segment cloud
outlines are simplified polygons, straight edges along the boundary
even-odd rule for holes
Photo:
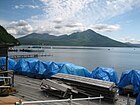
[[[18,20],[20,21],[13,21],[6,26],[7,31],[11,34],[14,35],[18,36],[19,35],[25,35],[33,32],[33,28],[32,27],[27,21],[23,20]]]
[[[53,28],[57,29],[61,29],[63,27],[58,25]]]
[[[59,0],[40,0],[44,5],[44,9],[43,9],[44,11],[48,16],[49,17],[53,20],[57,19],[55,18],[60,18],[64,20],[62,21],[64,21],[72,17],[74,17],[75,13],[79,11],[80,11],[80,9],[84,7],[84,3],[88,0],[69,0],[65,1]]]
[[[35,20],[33,19],[38,19],[38,15],[34,15],[36,16],[31,16],[31,20],[32,19]]]
[[[73,32],[87,30],[85,29],[91,28],[95,30],[95,31],[108,32],[116,31],[120,29],[120,26],[116,24],[117,25],[113,25],[103,24],[105,20],[107,20],[111,19],[111,18],[122,14],[133,9],[136,5],[140,5],[140,0],[39,0],[41,4],[32,5],[16,5],[15,8],[18,9],[30,8],[35,9],[40,9],[44,12],[41,14],[37,14],[33,16],[29,19],[26,19],[26,21],[17,21],[10,24],[14,24],[11,29],[9,24],[9,30],[10,31],[16,34],[25,34],[29,32],[46,33],[57,34],[55,35],[62,34],[69,34]],[[37,6],[41,5],[41,7]],[[14,25],[16,24],[17,26]]]
[[[98,21],[99,22],[104,22],[102,21],[107,20],[111,18],[122,14],[128,11],[133,9],[133,4],[134,6],[133,1],[135,0],[107,0],[101,1],[103,0],[99,1],[101,0],[94,0],[90,1],[90,3],[86,4],[85,3],[85,8],[81,10],[83,11],[79,13],[81,14],[81,15],[86,18],[89,19],[89,22],[93,22],[94,22],[94,23]],[[91,23],[87,23],[89,24]]]
[[[103,0],[105,1],[99,0],[41,0],[39,1],[43,4],[41,9],[44,13],[42,15],[38,16],[33,16],[30,21],[33,27],[35,28],[36,32],[51,32],[51,34],[54,30],[56,34],[57,33],[56,30],[59,33],[65,34],[66,33],[70,33],[70,29],[73,33],[73,30],[86,30],[84,29],[90,28],[94,29],[98,31],[105,32],[109,32],[116,31],[120,29],[120,26],[116,24],[117,25],[113,25],[103,24],[104,20],[107,20],[111,18],[122,14],[133,9],[135,5],[136,5],[140,4],[139,0]],[[40,30],[40,27],[42,27],[42,30]],[[79,25],[76,23],[80,23]],[[94,26],[92,25],[95,24]]]
[[[43,16],[47,18],[47,19],[51,19],[53,20],[57,18],[60,18],[64,20],[62,21],[78,20],[83,22],[87,22],[88,26],[91,23],[96,23],[97,21],[101,21],[101,22],[107,19],[109,19],[115,16],[117,16],[126,12],[133,9],[135,5],[136,5],[140,4],[140,1],[138,0],[103,0],[105,1],[99,0],[40,0],[44,5],[43,10],[46,15]]]
[[[48,0],[40,0],[40,1],[45,3],[46,1],[46,3],[50,1]]]
[[[74,22],[76,23],[71,22],[67,23],[60,22],[62,23],[57,23],[55,22],[54,24],[54,21],[43,21],[45,22],[39,21],[35,21],[37,22],[33,23],[34,32],[39,33],[48,33],[54,35],[55,35],[70,34],[74,32],[75,32],[79,31],[77,32],[82,31],[86,28],[85,27],[82,23]],[[34,24],[38,24],[39,25],[34,25]],[[39,26],[41,27],[38,27]]]
[[[76,32],[80,32],[85,30],[86,29],[84,25],[82,23],[76,22],[74,23],[70,22],[66,24],[63,24],[63,28],[61,28],[61,31],[65,30],[64,31],[65,33],[70,34]]]
[[[57,23],[57,24],[62,22],[62,18],[58,18],[52,21],[55,23]]]
[[[127,42],[135,44],[140,44],[140,40],[133,38],[129,36],[125,37],[120,39],[121,41],[127,43],[125,42],[129,43]]]
[[[81,23],[69,23],[71,24],[66,24],[65,26],[70,28],[79,27],[83,27],[83,24]]]
[[[26,8],[37,9],[40,7],[36,5],[17,5],[16,4],[15,9],[22,9]]]
[[[96,24],[90,27],[94,28],[93,29],[93,30],[101,32],[111,32],[116,31],[120,29],[120,26],[117,24],[113,25],[103,24]]]

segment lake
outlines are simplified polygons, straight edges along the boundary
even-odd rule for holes
[[[102,47],[94,47],[90,49],[86,48],[83,47],[83,50],[80,46],[80,50],[78,47],[78,49],[74,48],[76,49],[45,49],[45,53],[48,53],[54,55],[52,56],[42,57],[39,59],[47,61],[62,62],[70,62],[84,67],[91,71],[95,69],[97,67],[109,67],[114,68],[117,72],[119,76],[121,75],[122,71],[126,70],[130,70],[135,69],[140,70],[140,61],[139,63],[140,57],[140,48],[116,48],[110,47],[112,48]]]
[[[97,67],[109,67],[114,68],[117,72],[119,77],[121,75],[122,71],[126,70],[130,70],[135,69],[140,70],[140,61],[139,63],[140,57],[140,48],[130,48],[106,47],[67,47],[63,46],[64,47],[53,47],[49,48],[49,49],[44,47],[45,52],[43,53],[54,55],[52,56],[40,57],[39,59],[46,61],[63,62],[69,62],[77,65],[82,66],[86,68],[91,71],[95,69]]]

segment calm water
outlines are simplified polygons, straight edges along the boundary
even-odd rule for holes
[[[94,49],[46,49],[45,52],[48,53],[52,54],[54,56],[49,56],[44,58],[40,58],[40,59],[49,61],[62,62],[70,62],[75,64],[78,65],[82,66],[90,70],[91,71],[97,67],[111,67],[115,69],[118,73],[119,77],[121,75],[122,71],[130,69],[130,70],[135,69],[136,69],[140,70],[140,48],[96,48]]]
[[[122,71],[130,69],[130,70],[135,69],[140,70],[140,48],[111,48],[99,47],[101,48],[95,47],[90,47],[93,49],[76,49],[78,47],[74,47],[75,49],[45,49],[45,53],[48,54],[52,54],[53,56],[42,57],[38,59],[40,59],[46,61],[63,62],[70,62],[84,67],[91,71],[97,67],[109,67],[114,68],[117,72],[119,76],[121,75]],[[84,46],[83,48],[85,48]]]

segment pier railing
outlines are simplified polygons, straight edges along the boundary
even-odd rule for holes
[[[87,105],[90,105],[90,102],[88,101],[92,100],[99,100],[99,105],[101,105],[101,99],[104,98],[104,97],[100,95],[100,97],[94,97],[82,98],[78,98],[72,99],[72,94],[69,99],[53,100],[49,100],[37,101],[25,101],[19,100],[19,102],[15,102],[17,103],[14,105],[19,105],[32,104],[37,104],[46,103],[50,103],[63,102],[67,102],[70,104],[68,105],[72,105],[73,101],[82,101],[87,100],[88,102]]]

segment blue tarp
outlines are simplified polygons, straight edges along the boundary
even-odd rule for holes
[[[53,75],[57,73],[58,73],[59,69],[60,70],[58,66],[55,62],[49,62],[47,67],[48,67],[46,71],[44,73],[45,77],[49,78]]]
[[[35,67],[36,63],[40,60],[32,58],[28,58],[26,59],[20,59],[17,63],[15,67],[15,71],[19,74],[20,74],[33,77],[37,72],[36,70],[35,72]]]
[[[117,84],[118,82],[118,77],[116,71],[114,69],[110,68],[101,67],[97,67],[96,69],[92,71],[91,76],[91,78],[103,80],[113,82]]]
[[[75,75],[79,76],[90,77],[91,74],[92,73],[85,68],[80,66],[73,65],[75,64],[68,63],[64,63],[61,65],[60,63],[61,67],[59,73],[62,73]]]
[[[140,105],[140,93],[139,93],[136,99],[136,101],[135,105]]]
[[[15,60],[8,58],[8,69],[10,70],[14,70],[15,68],[15,66],[17,63]],[[5,69],[5,66],[2,66],[6,64],[6,57],[1,57],[0,60],[0,67],[1,69]]]
[[[59,70],[59,68],[57,64],[53,62],[47,62],[41,61],[37,59],[32,58],[28,58],[26,59],[21,59],[18,61],[16,66],[15,67],[15,72],[19,74],[25,75],[30,77],[43,78],[49,78],[53,75],[57,73]]]
[[[127,70],[123,72],[121,76],[120,81],[118,85],[119,88],[122,88],[129,85],[133,85],[134,87],[133,93],[135,93],[133,94],[139,93],[140,85],[140,70]]]
[[[36,78],[45,78],[44,73],[46,70],[47,66],[47,62],[38,61],[35,66],[35,70],[37,71],[36,74]]]
[[[37,72],[36,77],[39,78],[49,78],[53,75],[57,73],[59,70],[59,69],[58,65],[54,62],[48,62],[38,61],[35,67],[35,68]]]

